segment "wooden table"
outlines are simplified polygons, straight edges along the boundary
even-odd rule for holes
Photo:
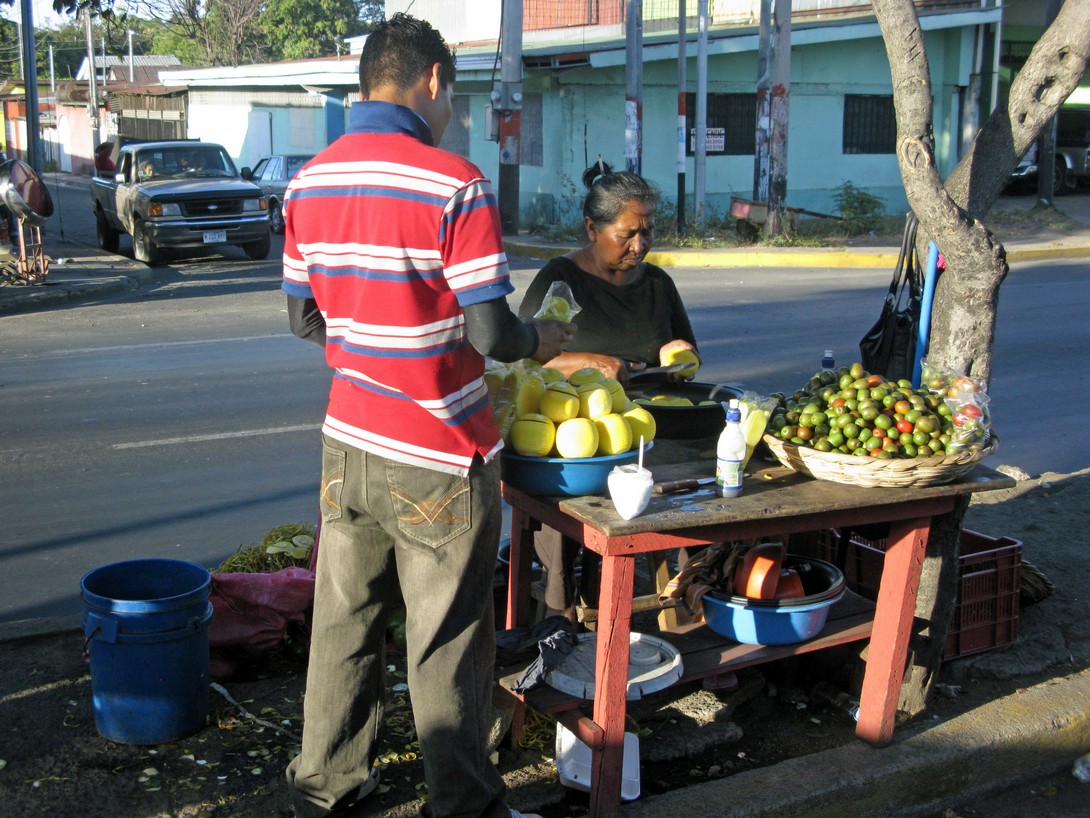
[[[584,716],[579,709],[588,704],[542,685],[519,698],[541,712],[553,712],[593,751],[590,815],[600,818],[619,815],[629,647],[636,555],[682,547],[877,523],[891,524],[878,598],[873,611],[857,597],[833,607],[824,631],[814,640],[798,645],[772,647],[741,645],[718,636],[701,624],[655,634],[671,641],[683,651],[684,681],[866,637],[871,639],[862,689],[856,735],[877,747],[891,743],[898,697],[904,675],[921,570],[932,518],[952,511],[958,494],[1013,487],[1014,480],[982,465],[952,484],[922,488],[864,488],[808,478],[783,468],[750,464],[742,497],[722,500],[710,490],[653,499],[642,515],[628,522],[620,518],[607,497],[546,498],[526,494],[504,483],[503,496],[513,509],[507,607],[507,627],[528,623],[533,532],[543,523],[573,538],[602,557],[592,718]],[[649,464],[657,481],[707,475],[713,463],[703,459],[689,463]],[[499,680],[507,690],[517,673]]]

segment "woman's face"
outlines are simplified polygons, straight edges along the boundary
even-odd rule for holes
[[[641,263],[651,247],[655,223],[655,206],[646,202],[630,202],[611,224],[601,227],[596,226],[589,218],[585,220],[587,232],[599,262],[611,270],[626,271]]]

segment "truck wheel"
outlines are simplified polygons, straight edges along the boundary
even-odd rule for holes
[[[144,221],[138,218],[133,225],[133,246],[135,258],[150,266],[157,266],[160,262],[160,251],[154,242],[147,234]]]
[[[1062,195],[1067,193],[1074,189],[1074,178],[1072,174],[1069,174],[1066,165],[1061,159],[1055,163],[1053,177],[1053,191],[1054,195]]]
[[[98,244],[101,249],[110,253],[117,253],[119,249],[119,232],[110,226],[101,208],[96,209],[96,228]]]
[[[278,201],[271,204],[269,219],[270,219],[270,228],[272,232],[279,235],[283,235],[285,231],[285,224],[282,207]]]
[[[270,236],[267,232],[263,238],[241,245],[247,257],[252,260],[263,260],[267,258],[269,254],[271,246],[271,240]]]

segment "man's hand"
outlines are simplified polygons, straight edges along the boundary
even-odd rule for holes
[[[535,319],[530,322],[536,330],[538,335],[538,346],[532,358],[541,363],[546,363],[561,354],[574,337],[577,329],[574,324],[551,319]]]

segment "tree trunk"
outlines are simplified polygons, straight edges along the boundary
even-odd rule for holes
[[[1008,271],[1005,249],[981,221],[997,199],[1019,159],[1083,77],[1090,48],[1090,0],[1067,0],[1012,85],[1007,109],[997,106],[945,184],[939,177],[934,158],[932,90],[927,55],[914,4],[909,0],[873,0],[874,11],[883,35],[891,70],[898,128],[897,154],[908,201],[919,220],[921,241],[933,238],[946,260],[946,270],[938,280],[932,309],[928,361],[942,368],[989,381],[1000,286]],[[915,637],[898,707],[913,716],[924,708],[940,664],[956,592],[961,523],[968,501],[934,522],[922,575],[915,616],[927,624]]]

